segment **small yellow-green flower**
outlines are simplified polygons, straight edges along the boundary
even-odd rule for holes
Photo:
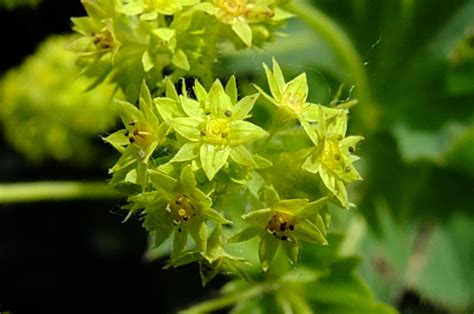
[[[276,1],[272,0],[213,0],[206,3],[202,3],[196,6],[194,10],[199,10],[215,16],[218,21],[231,27],[232,31],[248,46],[252,46],[253,32],[251,25],[261,23],[272,21],[278,21],[286,19],[291,15],[276,7]]]
[[[341,114],[328,121],[322,120],[317,130],[317,139],[314,143],[316,146],[311,154],[305,161],[302,168],[312,173],[319,174],[324,184],[332,194],[334,194],[344,208],[349,208],[349,203],[345,185],[354,181],[362,179],[360,175],[352,163],[360,158],[352,154],[356,151],[357,143],[364,138],[361,136],[351,136],[345,137],[347,126],[347,117]]]
[[[318,123],[319,121],[329,119],[339,114],[347,114],[347,110],[325,107],[320,105],[307,102],[308,92],[308,85],[305,72],[288,82],[285,81],[282,71],[277,61],[273,58],[273,71],[265,64],[263,64],[266,74],[271,94],[270,96],[259,87],[255,86],[262,95],[282,111],[287,120],[297,119],[301,124],[310,138],[316,140],[314,132],[310,123]]]
[[[216,174],[226,163],[229,157],[236,163],[252,168],[257,168],[257,164],[251,154],[243,145],[267,136],[267,132],[261,128],[245,120],[248,116],[259,94],[250,95],[237,102],[237,92],[235,78],[231,77],[225,89],[219,80],[215,81],[208,93],[197,80],[194,89],[197,99],[196,101],[182,94],[179,99],[183,110],[187,117],[178,117],[171,120],[171,125],[175,131],[190,142],[185,143],[170,162],[188,161],[199,157],[203,170],[210,181]]]
[[[135,166],[136,162],[144,163],[148,163],[150,157],[158,145],[164,137],[169,127],[165,123],[161,124],[153,109],[154,107],[150,93],[144,81],[141,88],[139,104],[139,108],[125,101],[117,101],[120,116],[125,126],[125,129],[120,130],[103,139],[116,148],[122,155],[115,165],[110,169],[110,173],[116,173],[123,170],[124,175]]]
[[[154,246],[158,247],[174,232],[173,251],[174,256],[178,257],[186,246],[189,234],[193,239],[198,252],[202,252],[206,251],[207,238],[207,221],[211,220],[218,224],[226,224],[231,222],[227,220],[218,212],[212,209],[212,201],[210,197],[203,192],[197,187],[197,183],[190,165],[187,165],[181,172],[178,180],[160,171],[149,171],[149,176],[154,188],[156,192],[145,193],[128,198],[132,201],[132,208],[144,208],[145,219],[144,223],[144,227],[154,235]]]
[[[267,200],[268,208],[261,209],[252,211],[241,218],[252,226],[250,226],[231,237],[227,242],[240,242],[248,240],[256,236],[260,236],[259,253],[259,257],[263,270],[267,270],[270,265],[272,260],[280,245],[284,248],[286,253],[292,262],[296,263],[299,250],[299,240],[326,245],[327,241],[325,237],[325,228],[323,225],[322,218],[318,213],[320,209],[326,205],[327,200],[326,196],[316,201],[310,202],[306,199],[296,199],[280,200],[275,191],[267,188]]]

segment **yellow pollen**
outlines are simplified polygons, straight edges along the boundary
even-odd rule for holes
[[[218,145],[219,144],[226,144],[228,141],[228,137],[230,133],[231,127],[230,121],[226,119],[213,119],[208,121],[203,125],[203,129],[201,131],[201,136],[204,141],[209,143]]]

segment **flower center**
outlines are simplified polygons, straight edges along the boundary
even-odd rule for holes
[[[111,48],[114,44],[114,40],[112,35],[110,31],[106,30],[105,30],[98,33],[94,33],[93,36],[93,41],[97,48],[102,49],[107,49]]]
[[[223,11],[230,15],[235,16],[240,16],[245,13],[247,4],[247,0],[217,0],[217,6]]]
[[[343,160],[341,152],[339,148],[339,142],[336,138],[332,138],[324,141],[324,146],[322,154],[322,162],[327,168],[333,172],[340,172],[344,171],[345,167],[344,160]]]
[[[129,142],[136,145],[142,149],[145,150],[155,139],[153,132],[150,125],[148,123],[144,122],[131,121],[129,124],[130,127],[126,135],[128,136]]]
[[[283,106],[289,109],[296,114],[300,114],[302,112],[305,101],[304,102],[306,95],[303,94],[305,93],[297,92],[298,93],[285,92],[282,97],[282,98],[281,102]]]
[[[204,141],[211,144],[224,144],[228,143],[229,132],[231,131],[230,121],[226,119],[213,119],[206,121],[201,130],[201,136]]]
[[[278,211],[273,215],[267,223],[266,230],[276,238],[283,241],[294,242],[294,240],[291,236],[291,234],[295,229],[295,216],[292,214]]]
[[[173,225],[177,226],[182,224],[182,223],[187,221],[195,216],[196,216],[197,212],[191,200],[188,196],[184,195],[180,195],[169,203],[166,208],[166,212],[171,215]]]

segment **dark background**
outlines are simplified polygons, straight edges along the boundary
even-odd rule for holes
[[[216,294],[222,280],[217,280],[204,289],[202,288],[197,267],[193,265],[175,270],[162,270],[165,261],[146,262],[143,258],[147,243],[147,234],[136,219],[122,224],[123,217],[119,209],[123,202],[119,201],[79,201],[8,205],[0,205],[0,312],[8,310],[14,314],[29,313],[173,313],[202,299]],[[0,76],[9,69],[20,64],[26,56],[33,53],[40,42],[50,35],[68,33],[71,27],[70,17],[86,15],[79,1],[45,0],[35,9],[22,8],[11,11],[0,10],[0,27],[2,35],[2,45],[0,63]],[[35,166],[29,164],[0,138],[0,182],[73,179],[102,180],[106,177],[106,168],[99,165],[82,169],[53,162]]]
[[[14,314],[23,313],[174,313],[192,304],[216,295],[225,278],[219,278],[203,289],[200,282],[199,273],[196,265],[182,267],[177,270],[161,270],[166,261],[146,262],[143,257],[147,243],[147,236],[139,221],[133,220],[122,224],[123,216],[119,209],[123,200],[97,202],[76,201],[10,205],[0,205],[0,312],[8,310]],[[50,35],[70,32],[70,17],[85,15],[79,0],[43,0],[37,9],[0,10],[0,24],[2,36],[2,45],[0,63],[0,75],[10,68],[19,65],[27,55],[32,54],[40,42]],[[82,169],[53,162],[35,166],[28,163],[8,146],[0,136],[0,182],[14,182],[48,180],[103,180],[107,177],[106,166],[102,164]],[[402,313],[448,313],[444,309],[434,306],[414,292],[405,291],[399,299],[398,306]],[[380,35],[370,24],[365,32],[357,28],[345,27],[370,35],[358,40],[364,46],[358,50],[367,51]],[[369,67],[385,69],[398,66],[374,61],[368,65],[370,73],[378,74]],[[330,13],[333,6],[340,10],[343,5],[339,2],[320,1]],[[433,19],[429,10],[422,10],[429,16],[420,18],[428,24],[424,28],[430,28]],[[382,84],[392,81],[377,77],[373,80]],[[435,18],[440,19],[440,14],[448,14],[450,10],[440,10]],[[392,147],[383,136],[379,134],[380,142]],[[343,24],[356,21],[341,18],[337,21]],[[104,148],[106,156],[113,158],[112,151]],[[455,189],[465,181],[456,180]],[[366,145],[377,150],[379,145]],[[394,171],[399,171],[400,166],[393,166]],[[385,173],[382,173],[383,177],[393,179]],[[386,169],[386,160],[381,158],[383,164]],[[376,173],[368,176],[376,179]],[[387,41],[391,45],[397,41]],[[399,53],[393,48],[393,54]],[[97,138],[98,146],[102,142]],[[372,16],[369,21],[376,21]]]

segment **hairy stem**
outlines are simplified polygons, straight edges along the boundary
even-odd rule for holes
[[[108,199],[122,196],[109,185],[103,182],[55,181],[57,182],[40,182],[22,183],[0,184],[0,203],[22,203],[27,202],[50,201],[85,199]]]
[[[264,284],[256,285],[249,288],[245,290],[222,296],[199,304],[180,312],[182,314],[210,313],[217,310],[226,308],[233,305],[263,294],[278,288],[278,285],[273,283],[266,283]]]
[[[356,86],[356,93],[362,105],[361,112],[354,113],[359,116],[361,127],[369,129],[375,129],[378,118],[378,113],[373,103],[368,80],[363,64],[355,48],[349,38],[341,28],[322,12],[313,6],[304,3],[300,1],[293,1],[286,6],[286,9],[297,16],[313,30],[324,38],[332,47],[336,55],[342,60],[344,64],[350,72],[350,79]]]

